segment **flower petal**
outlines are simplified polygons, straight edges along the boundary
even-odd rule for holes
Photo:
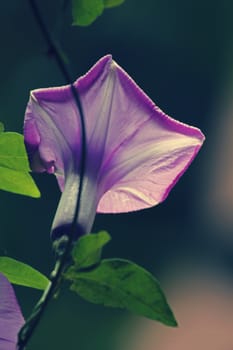
[[[77,80],[75,84],[81,96],[86,118],[88,134],[88,146],[92,162],[98,162],[95,170],[98,175],[98,186],[100,194],[100,200],[97,211],[112,213],[133,211],[153,206],[164,200],[172,188],[187,168],[199,150],[204,140],[204,136],[199,129],[181,123],[169,117],[160,110],[136,84],[121,67],[116,64],[109,55],[99,61],[87,75]]]
[[[117,146],[111,152],[101,170],[101,179],[104,186],[104,194],[100,201],[98,208],[98,212],[124,212],[137,210],[153,206],[164,200],[172,188],[187,168],[199,150],[204,140],[204,136],[199,129],[181,123],[169,117],[160,110],[127,74],[124,70],[114,63],[112,67],[115,74],[114,93],[112,99],[112,115],[117,115],[117,118],[110,117],[112,124],[108,131],[109,144],[113,138]]]
[[[75,82],[74,86],[78,91],[84,112],[85,119],[87,147],[84,185],[77,229],[84,234],[91,226],[96,212],[124,212],[146,208],[158,204],[166,198],[171,189],[190,164],[200,148],[204,140],[204,136],[199,129],[178,122],[164,114],[135,83],[122,68],[115,63],[110,55],[99,60],[89,72]],[[46,171],[55,174],[63,194],[56,215],[53,225],[53,231],[66,229],[72,221],[78,194],[81,148],[80,116],[69,85],[55,88],[32,90],[25,118],[25,141],[33,171]]]
[[[15,296],[13,288],[4,275],[0,274],[0,350],[15,350],[17,341],[17,335],[20,329],[24,323],[24,319],[22,315],[21,311]]]

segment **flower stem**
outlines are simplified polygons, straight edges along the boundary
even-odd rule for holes
[[[73,238],[75,235],[76,224],[80,205],[82,188],[83,184],[83,179],[85,171],[86,149],[86,138],[85,121],[84,114],[82,106],[79,95],[77,90],[72,83],[71,77],[67,68],[67,64],[64,61],[60,52],[52,38],[44,22],[38,7],[35,0],[28,0],[31,7],[34,17],[37,22],[43,36],[49,48],[49,52],[53,55],[60,70],[67,84],[71,86],[71,91],[73,95],[75,101],[80,115],[81,133],[81,148],[80,171],[80,178],[78,195],[74,217],[72,224],[70,235]]]
[[[54,269],[51,274],[50,279],[51,279],[46,289],[38,302],[35,306],[31,314],[18,334],[18,339],[17,350],[24,350],[43,314],[49,301],[55,294],[62,278],[62,273],[68,264],[75,236],[76,224],[80,207],[83,182],[86,160],[86,140],[85,121],[82,106],[77,89],[73,85],[69,72],[60,52],[53,40],[45,24],[35,1],[33,0],[29,0],[32,12],[44,38],[48,45],[49,51],[53,56],[67,84],[69,84],[80,115],[81,133],[81,147],[80,170],[80,176],[79,187],[75,211],[69,235],[65,235],[60,238],[53,245],[56,255],[56,261]]]
[[[53,295],[58,284],[58,278],[59,280],[61,265],[63,264],[56,262],[55,268],[52,274],[55,277],[49,283],[38,303],[35,306],[32,312],[32,313],[26,321],[24,325],[21,329],[18,335],[18,340],[17,349],[19,350],[23,350],[27,344],[33,333],[43,314],[48,302],[51,298]]]

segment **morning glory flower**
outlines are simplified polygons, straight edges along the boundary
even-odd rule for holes
[[[108,55],[100,59],[87,73],[72,84],[78,92],[83,108],[85,118],[87,142],[86,163],[84,180],[77,226],[77,236],[90,232],[96,213],[119,213],[133,211],[151,207],[163,201],[197,154],[204,140],[204,136],[199,129],[181,123],[171,118],[161,111],[120,66]],[[25,141],[31,165],[33,171],[45,171],[49,173],[54,173],[58,181],[62,194],[52,227],[52,236],[56,238],[68,233],[73,217],[78,194],[80,169],[81,143],[80,115],[71,91],[71,85],[32,90],[26,112],[24,129]]]
[[[17,342],[17,335],[20,329],[24,323],[24,319],[17,301],[15,295],[13,288],[5,276],[0,273],[0,350],[15,350]]]

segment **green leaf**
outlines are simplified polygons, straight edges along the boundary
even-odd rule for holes
[[[118,6],[124,2],[126,0],[104,0],[104,4],[105,8],[109,8],[113,7]]]
[[[47,286],[49,282],[48,278],[38,271],[30,266],[26,264],[11,258],[7,257],[0,257],[0,272],[6,276],[11,283],[24,286],[42,290],[44,290]]]
[[[103,0],[72,0],[72,7],[73,25],[77,25],[84,26],[90,25],[97,17],[101,15],[104,9],[104,7]]]
[[[98,16],[99,16],[103,13],[104,9],[105,8],[109,8],[117,6],[123,3],[125,1],[123,0],[72,0],[72,7],[73,25],[87,26],[94,22]]]
[[[4,133],[0,133],[0,189],[37,198],[40,197],[40,193],[29,173],[30,170],[26,151],[24,143],[23,136],[17,133],[11,132],[6,132]]]
[[[76,292],[85,299],[93,303],[102,304],[108,306],[124,308],[151,319],[159,321],[169,326],[177,326],[177,323],[158,282],[150,273],[141,267],[129,261],[121,259],[108,259],[102,261],[96,268],[89,271],[80,272],[71,270],[64,276],[72,281],[71,290]]]
[[[102,249],[104,245],[106,245],[111,239],[110,235],[105,231],[101,231],[101,232],[94,234],[89,234],[84,236],[80,238],[73,249],[72,254],[73,259],[75,263],[74,267],[76,271],[77,270],[81,269],[88,268],[96,264],[100,261]]]

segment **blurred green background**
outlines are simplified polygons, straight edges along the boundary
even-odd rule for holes
[[[72,75],[74,79],[83,74],[102,56],[108,53],[124,68],[161,109],[176,119],[200,128],[206,136],[206,141],[201,152],[173,190],[165,202],[156,207],[139,212],[121,215],[97,215],[93,231],[106,228],[114,238],[104,251],[105,257],[119,257],[130,259],[152,271],[160,281],[179,321],[179,307],[173,301],[174,290],[184,296],[187,285],[202,288],[200,280],[205,280],[209,286],[222,284],[228,295],[232,297],[233,245],[233,169],[231,136],[233,131],[232,77],[233,65],[233,3],[229,1],[192,0],[154,1],[127,0],[120,7],[108,10],[89,27],[72,27],[71,10],[69,6],[62,12],[62,0],[39,0],[39,5],[50,30],[69,58]],[[6,130],[22,132],[24,113],[30,90],[35,88],[62,85],[64,81],[34,20],[27,1],[0,1],[0,44],[1,48],[0,63],[0,119],[5,124]],[[49,349],[90,350],[132,350],[131,340],[136,341],[142,320],[124,311],[105,308],[87,303],[64,287],[60,297],[51,303],[38,329],[28,347],[29,350]],[[34,176],[42,194],[41,199],[37,200],[0,191],[1,223],[0,254],[9,256],[30,264],[46,274],[50,272],[54,262],[49,234],[50,228],[60,195],[55,177],[43,174]],[[37,291],[17,287],[16,290],[25,316],[29,315],[31,308],[40,295]],[[144,350],[165,349],[158,345],[144,345]],[[228,350],[233,348],[230,340],[218,350]],[[155,333],[159,326],[150,320],[149,325]],[[174,330],[166,328],[166,338]],[[206,328],[211,330],[211,322],[206,322]],[[210,286],[210,295],[215,288]],[[207,311],[200,318],[206,316]]]

